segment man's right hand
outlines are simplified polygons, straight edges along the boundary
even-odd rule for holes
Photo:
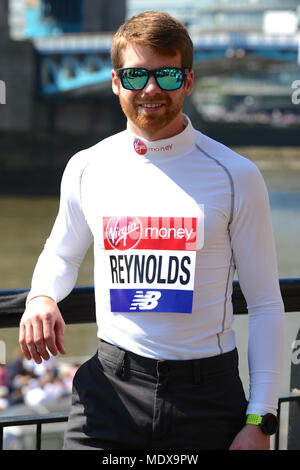
[[[19,343],[22,351],[26,359],[33,359],[36,363],[40,364],[43,359],[48,360],[50,357],[48,349],[52,355],[56,356],[59,352],[65,355],[64,342],[64,334],[65,324],[60,311],[55,301],[48,297],[44,296],[40,296],[30,300],[22,317],[20,322]]]

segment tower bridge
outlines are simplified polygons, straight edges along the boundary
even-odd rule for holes
[[[112,38],[112,33],[92,34],[68,34],[55,37],[33,39],[33,45],[36,55],[36,62],[39,94],[43,97],[66,93],[70,94],[101,92],[110,87],[111,71],[110,50]],[[242,70],[250,65],[248,63],[255,63],[265,68],[273,64],[290,62],[297,63],[298,58],[299,40],[297,35],[279,36],[274,36],[261,33],[206,33],[192,37],[194,44],[194,66],[197,77],[205,76],[209,73],[224,73],[229,70]]]
[[[36,130],[43,129],[79,130],[99,133],[99,129],[116,122],[116,114],[119,110],[119,104],[111,92],[111,70],[110,51],[113,33],[125,18],[145,7],[145,3],[138,0],[120,0],[113,2],[101,0],[0,0],[0,82],[2,86],[0,125],[0,129]],[[203,79],[196,83],[196,96],[206,77],[209,84],[211,77],[220,77],[225,84],[225,77],[231,77],[232,81],[227,86],[227,91],[243,94],[246,85],[249,94],[258,92],[261,83],[261,93],[272,93],[289,100],[291,82],[298,77],[299,62],[299,29],[285,34],[266,34],[262,24],[263,12],[271,9],[296,11],[297,0],[286,0],[283,7],[281,0],[239,0],[239,5],[233,0],[206,0],[202,2],[195,0],[183,0],[175,6],[173,0],[152,0],[151,4],[153,8],[169,11],[186,23],[194,43],[194,68],[196,78]],[[240,78],[252,75],[255,81],[255,90],[243,82],[243,90]],[[98,116],[105,111],[106,118],[99,123]],[[218,97],[223,95],[223,88],[218,85]],[[197,100],[187,100],[192,107]],[[5,98],[3,92],[5,86]]]

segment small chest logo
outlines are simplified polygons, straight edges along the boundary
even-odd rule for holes
[[[141,237],[142,233],[142,228],[140,220],[136,217],[125,216],[121,217],[112,217],[109,221],[107,226],[106,233],[107,239],[113,248],[119,250],[127,250],[135,247],[139,241]]]
[[[158,301],[162,295],[160,291],[151,291],[147,290],[144,295],[144,291],[140,290],[137,290],[131,303],[130,310],[137,310],[135,309],[144,310],[151,310],[155,309],[158,305]]]
[[[147,148],[146,144],[140,139],[136,138],[133,143],[135,151],[140,155],[144,155],[146,154],[148,149]]]

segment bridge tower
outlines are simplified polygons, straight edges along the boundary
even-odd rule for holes
[[[2,0],[0,3],[0,73],[1,89],[6,95],[1,97],[0,130],[27,130],[31,125],[33,98],[34,70],[34,64],[33,60],[34,54],[32,44],[26,41],[15,41],[11,40],[10,36],[8,16],[9,12],[9,0]]]

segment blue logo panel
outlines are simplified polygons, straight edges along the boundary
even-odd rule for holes
[[[110,289],[111,311],[114,312],[164,312],[183,313],[188,314],[192,313],[193,294],[193,290],[179,290],[165,289],[161,290],[147,289]]]

